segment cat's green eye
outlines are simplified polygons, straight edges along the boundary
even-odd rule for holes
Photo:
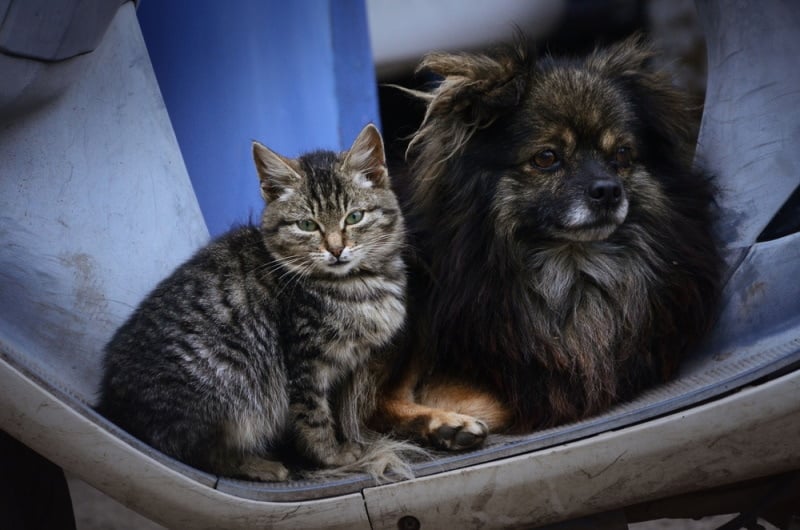
[[[318,225],[312,220],[308,219],[304,219],[296,222],[297,226],[303,231],[312,232],[310,231],[315,231],[318,229]]]
[[[364,210],[357,210],[348,214],[345,219],[345,224],[350,225],[356,224],[362,220],[364,215]]]

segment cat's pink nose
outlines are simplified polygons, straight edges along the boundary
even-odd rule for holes
[[[333,247],[329,247],[328,250],[331,254],[337,258],[339,258],[341,255],[344,249],[344,247],[340,246],[337,246]]]

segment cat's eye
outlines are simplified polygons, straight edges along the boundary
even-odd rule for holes
[[[633,158],[632,148],[626,146],[617,148],[614,154],[614,164],[619,168],[627,168],[631,165]]]
[[[346,216],[345,220],[345,224],[352,225],[356,224],[362,220],[364,215],[364,210],[356,210],[351,212]]]
[[[304,219],[296,222],[297,225],[300,230],[308,232],[315,231],[318,229],[318,225],[313,220],[309,219]]]
[[[560,165],[560,160],[556,152],[551,149],[545,149],[535,154],[532,159],[532,163],[536,168],[544,170],[552,170],[557,169]]]

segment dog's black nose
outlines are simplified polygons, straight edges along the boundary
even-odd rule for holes
[[[599,206],[610,207],[615,206],[620,203],[622,196],[622,186],[616,181],[608,179],[598,179],[589,184],[587,191],[588,196],[592,202]]]

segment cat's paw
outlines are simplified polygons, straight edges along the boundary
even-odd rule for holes
[[[252,480],[269,482],[282,481],[286,481],[289,477],[289,471],[280,461],[269,460],[255,456],[248,456],[240,465],[240,474]]]
[[[332,467],[349,465],[354,463],[362,457],[364,453],[364,449],[363,445],[353,442],[347,442],[340,445],[337,452],[326,458],[324,462],[326,466]]]
[[[428,442],[436,448],[452,451],[471,449],[480,446],[485,440],[490,432],[486,423],[474,417],[450,412],[442,412],[442,413],[431,416],[428,423],[426,437]]]

